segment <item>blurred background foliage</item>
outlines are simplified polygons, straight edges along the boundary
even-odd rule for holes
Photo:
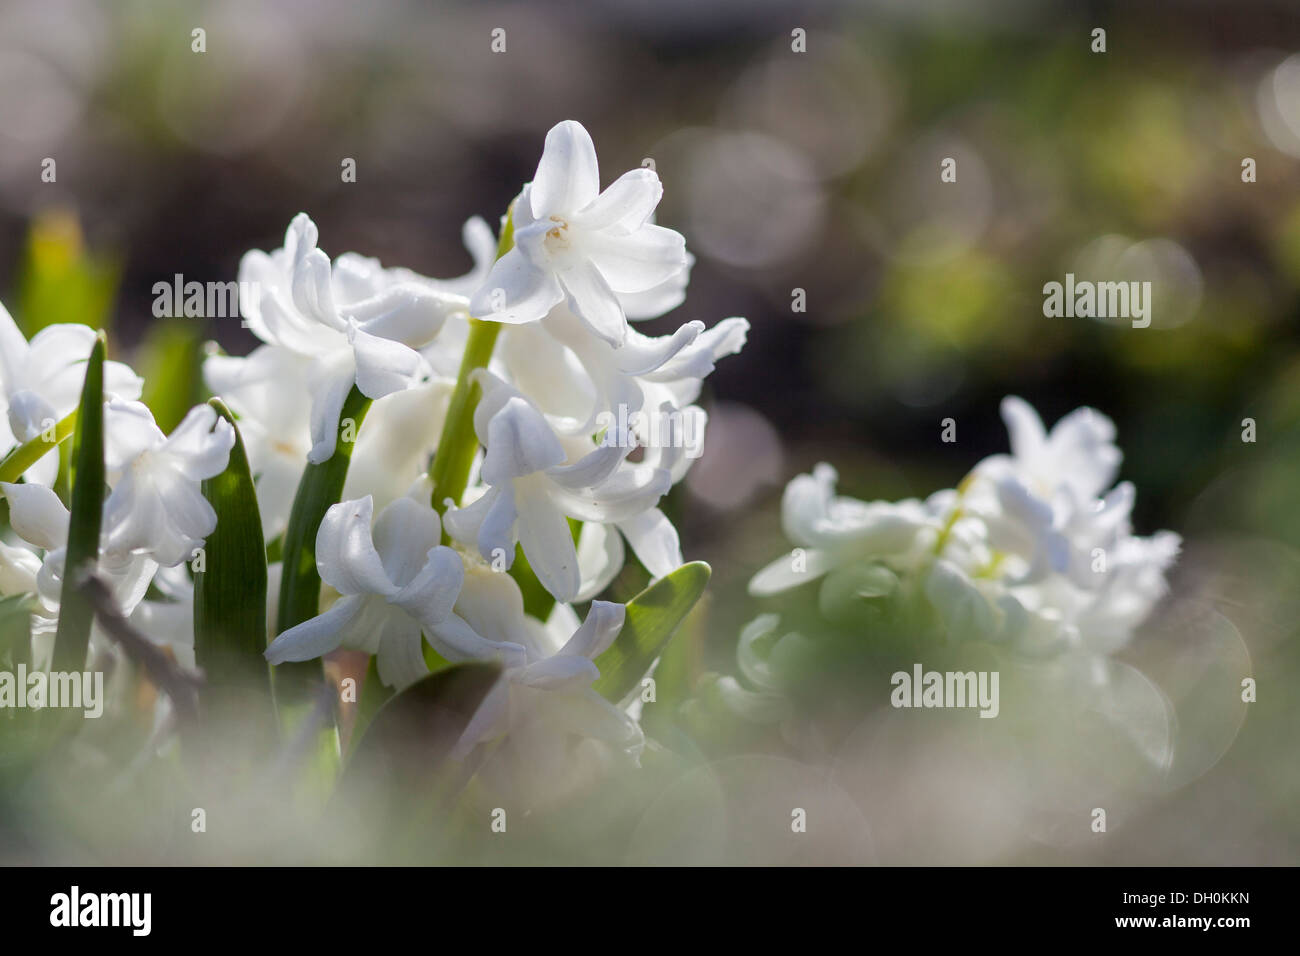
[[[820,459],[836,463],[843,491],[862,498],[914,496],[955,484],[978,458],[1006,447],[997,401],[1008,392],[1023,395],[1051,422],[1077,405],[1093,405],[1117,421],[1141,533],[1172,527],[1188,539],[1175,587],[1213,600],[1237,625],[1252,656],[1262,700],[1226,761],[1159,812],[1182,828],[1142,845],[1108,849],[1113,859],[1148,863],[1175,848],[1184,862],[1294,861],[1300,854],[1294,763],[1297,595],[1300,591],[1300,329],[1300,24],[1292,0],[1137,2],[723,2],[610,0],[602,3],[229,2],[181,3],[8,0],[0,6],[0,292],[28,334],[54,321],[113,327],[112,346],[148,378],[146,397],[166,429],[200,396],[196,371],[206,339],[240,355],[255,345],[237,319],[154,319],[152,284],[164,280],[231,281],[245,249],[275,247],[294,212],[310,212],[331,255],[351,249],[436,276],[467,270],[458,227],[471,214],[494,220],[533,170],[545,131],[562,118],[580,119],[595,136],[605,181],[651,157],[666,186],[658,220],[682,231],[698,260],[686,305],[651,328],[744,314],[753,325],[748,347],[711,377],[708,451],[670,505],[689,556],[714,564],[708,625],[675,667],[728,669],[738,628],[753,612],[743,584],[780,549],[779,488]],[[1042,316],[1042,285],[1065,275],[1150,279],[1156,290],[1151,328]],[[939,183],[940,160],[957,159],[957,183]],[[956,419],[958,442],[940,442],[941,420]],[[1107,53],[1092,53],[1090,31],[1106,28]],[[489,51],[494,27],[506,29],[506,53]],[[1257,420],[1258,442],[1240,440],[1245,417]],[[356,183],[340,182],[343,159],[356,159]],[[1243,158],[1256,160],[1258,182],[1242,183]],[[806,53],[791,51],[792,29],[807,30]],[[191,52],[193,28],[206,30],[206,53]],[[57,160],[57,182],[41,181],[44,158]],[[1188,820],[1216,823],[1191,842]]]

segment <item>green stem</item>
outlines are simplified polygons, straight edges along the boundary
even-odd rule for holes
[[[444,512],[446,499],[459,503],[468,483],[469,475],[479,444],[473,421],[475,409],[481,396],[481,388],[473,378],[474,371],[488,366],[502,323],[470,318],[468,338],[438,449],[430,466],[429,474],[433,486],[432,504],[440,514]],[[497,255],[498,260],[513,248],[513,205],[508,212],[499,240]]]
[[[0,461],[0,482],[12,483],[16,481],[45,455],[62,443],[73,434],[78,414],[75,410],[55,424],[53,441],[48,440],[44,434],[40,435],[13,449]]]

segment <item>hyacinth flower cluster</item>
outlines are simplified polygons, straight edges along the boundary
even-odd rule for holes
[[[749,324],[742,318],[687,322],[666,336],[643,335],[632,323],[666,314],[683,302],[692,261],[681,235],[652,221],[663,190],[655,171],[635,168],[602,189],[594,146],[584,127],[569,120],[550,130],[534,177],[510,204],[497,236],[481,218],[466,223],[463,235],[475,267],[459,279],[434,279],[349,252],[330,259],[309,216],[295,216],[279,250],[247,252],[239,269],[243,321],[262,343],[245,357],[210,352],[202,376],[217,400],[197,408],[167,437],[139,400],[142,382],[126,365],[103,361],[93,377],[95,333],[85,327],[53,326],[27,342],[2,310],[4,412],[0,442],[13,449],[0,465],[15,543],[0,543],[0,595],[34,595],[33,639],[59,631],[70,510],[56,489],[60,444],[85,419],[91,378],[99,376],[106,490],[90,564],[132,626],[191,667],[214,601],[195,599],[206,544],[227,514],[208,500],[220,477],[244,466],[255,491],[256,529],[269,557],[264,656],[275,674],[346,648],[372,655],[373,694],[396,695],[438,670],[464,662],[489,662],[500,675],[468,721],[454,751],[463,758],[482,745],[525,761],[559,757],[576,737],[601,756],[636,762],[645,738],[626,705],[628,674],[598,692],[602,655],[618,640],[634,607],[599,599],[633,554],[653,584],[671,585],[685,569],[678,534],[659,504],[691,465],[678,432],[648,428],[655,417],[705,419],[695,402],[716,361],[742,349]],[[653,664],[655,627],[666,637],[677,623],[642,620],[632,659]],[[92,648],[109,648],[96,626],[87,638]]]
[[[984,645],[1008,662],[1044,663],[1079,684],[1105,681],[1107,657],[1125,647],[1167,591],[1166,573],[1180,552],[1180,537],[1166,530],[1144,538],[1133,533],[1134,485],[1116,481],[1122,456],[1112,421],[1092,408],[1078,408],[1047,431],[1036,411],[1020,398],[1007,397],[1000,408],[1010,436],[1011,452],[982,459],[957,486],[920,499],[866,502],[836,494],[836,470],[825,463],[789,482],[782,499],[782,529],[795,548],[757,573],[748,584],[751,595],[779,609],[758,615],[742,630],[737,651],[740,676],[719,676],[711,687],[729,710],[759,724],[787,722],[799,709],[799,685],[809,675],[840,669],[862,680],[848,659],[893,669],[955,647]]]

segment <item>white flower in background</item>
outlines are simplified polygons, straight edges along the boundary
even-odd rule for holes
[[[1124,645],[1167,590],[1164,575],[1179,551],[1178,535],[1165,531],[1148,538],[1134,536],[1130,516],[1136,492],[1128,482],[1110,489],[1121,459],[1112,422],[1092,409],[1080,409],[1066,416],[1047,434],[1034,410],[1021,400],[1008,397],[1002,408],[1012,439],[1013,454],[992,456],[979,463],[957,489],[940,491],[923,502],[862,502],[834,495],[835,472],[827,464],[793,480],[784,494],[782,512],[786,536],[807,550],[772,563],[752,579],[750,593],[766,595],[801,585],[854,562],[876,562],[901,575],[918,575],[923,593],[953,640],[1009,641],[1016,650],[1035,657],[1070,652],[1083,656],[1108,654]]]
[[[317,561],[321,579],[341,595],[327,611],[278,635],[268,648],[265,656],[273,664],[314,659],[344,646],[376,654],[379,676],[385,685],[401,689],[429,672],[423,653],[423,633],[437,652],[450,661],[484,659],[523,660],[522,646],[482,639],[453,612],[464,574],[460,556],[452,548],[440,545],[441,527],[437,512],[414,497],[399,498],[385,509],[372,524],[373,502],[368,498],[337,503],[328,510],[317,535]],[[420,483],[412,492],[428,502],[428,486]]]
[[[194,407],[168,437],[156,425],[148,408],[141,403],[112,400],[105,405],[105,464],[111,490],[104,504],[104,549],[111,552],[147,554],[163,566],[170,567],[189,560],[216,526],[216,514],[201,492],[201,481],[224,472],[235,440],[234,428],[207,405]]]
[[[29,548],[8,543],[0,539],[0,597],[36,593],[37,576],[41,566],[41,557]]]
[[[450,533],[461,543],[476,544],[483,559],[511,567],[517,542],[543,586],[560,602],[575,600],[583,585],[569,519],[607,523],[627,521],[653,508],[671,485],[671,472],[653,464],[632,465],[624,461],[631,448],[623,441],[594,446],[590,439],[569,439],[567,444],[553,432],[543,415],[517,391],[485,374],[481,378],[488,389],[475,412],[475,428],[486,449],[479,474],[486,487],[479,498],[463,508],[449,511],[445,519]]]
[[[293,502],[311,447],[310,416],[310,360],[287,349],[263,344],[244,358],[213,354],[205,359],[203,367],[204,382],[238,416],[240,432],[256,487],[265,540],[272,541],[286,529]]]
[[[797,550],[771,563],[752,578],[748,591],[756,597],[773,594],[814,581],[837,567],[860,560],[885,557],[906,565],[915,565],[940,534],[940,521],[925,504],[912,498],[901,502],[863,501],[834,494],[838,475],[833,467],[824,463],[817,465],[811,474],[797,476],[787,485],[782,498],[782,525],[787,538],[798,546]]]
[[[490,691],[467,726],[455,751],[462,758],[478,745],[505,737],[502,751],[497,754],[517,770],[525,766],[530,774],[562,775],[571,762],[571,737],[594,742],[634,762],[645,743],[638,722],[590,687],[600,673],[593,661],[615,641],[625,620],[625,607],[619,604],[593,600],[585,621],[580,622],[570,606],[558,603],[545,623],[526,615],[518,586],[510,576],[471,564],[455,608],[470,627],[482,637],[523,647],[525,658],[508,664],[499,682]]]
[[[150,583],[158,598],[141,600],[129,614],[129,621],[136,630],[158,646],[170,648],[178,664],[190,671],[196,667],[194,640],[194,585],[186,566],[181,564],[174,567],[158,569]]]
[[[259,288],[261,296],[240,305],[249,326],[262,340],[311,359],[310,461],[319,463],[333,456],[342,406],[354,384],[366,397],[377,399],[416,384],[429,375],[430,367],[418,350],[431,343],[449,316],[466,312],[465,298],[435,289],[428,281],[407,281],[380,268],[374,260],[354,255],[341,256],[333,264],[317,246],[317,228],[305,214],[298,214],[287,229],[284,247],[269,254],[259,251],[248,252],[241,262],[239,280]]]
[[[629,322],[620,296],[658,291],[660,298],[673,299],[673,279],[688,267],[683,237],[674,231],[653,224],[650,220],[663,192],[655,171],[642,168],[627,172],[601,193],[596,152],[589,133],[576,121],[565,121],[549,130],[533,182],[523,189],[513,209],[514,248],[496,262],[482,287],[471,298],[471,312],[478,317],[513,324],[539,321],[566,298],[571,309],[593,332],[616,347],[624,342]]]
[[[16,534],[28,543],[46,552],[37,570],[30,592],[37,595],[41,606],[33,621],[33,629],[36,634],[52,633],[56,628],[62,593],[70,513],[52,489],[44,485],[0,483],[0,488],[9,504],[11,526]],[[127,615],[131,614],[144,597],[158,569],[158,564],[149,555],[105,550],[106,534],[101,530],[101,552],[98,559],[97,573],[106,584],[117,606]],[[22,571],[30,570],[30,560],[20,558]]]
[[[371,496],[378,511],[394,500],[405,495],[413,483],[426,473],[439,441],[456,381],[435,376],[426,383],[388,396],[375,402],[367,414],[365,426],[360,432],[342,496],[349,499]]]
[[[0,303],[0,412],[0,457],[13,446],[35,439],[77,408],[85,376],[85,363],[94,345],[96,332],[85,325],[63,324],[48,326],[27,342],[7,310]],[[129,400],[140,398],[143,381],[127,366],[118,362],[106,362],[104,368],[104,387],[106,394]],[[48,453],[27,471],[26,480],[52,485],[57,473],[59,456]]]

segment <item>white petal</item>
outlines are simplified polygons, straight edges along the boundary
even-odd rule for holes
[[[564,602],[572,601],[582,585],[572,532],[565,516],[551,501],[542,488],[526,486],[517,490],[518,517],[516,523],[516,531],[520,545],[539,581],[558,600]]]
[[[69,523],[69,513],[53,490],[43,485],[0,483],[0,487],[9,503],[10,523],[14,531],[25,540],[39,548],[49,551],[64,547],[67,542]]]
[[[1047,439],[1041,419],[1030,404],[1017,396],[1007,396],[1001,401],[1000,412],[1008,430],[1012,452],[1017,458],[1028,459],[1037,454]]]
[[[608,187],[592,202],[570,219],[584,230],[596,231],[610,229],[629,234],[647,223],[662,197],[663,189],[656,172],[647,168],[638,168],[623,174]]]
[[[589,253],[591,259],[610,288],[622,293],[637,293],[652,289],[670,280],[686,267],[685,241],[681,234],[673,230],[652,224],[647,224],[628,235],[601,234],[599,244],[593,243]]]
[[[369,398],[378,399],[408,387],[431,372],[427,363],[417,351],[401,343],[370,334],[356,326],[351,332],[351,343],[354,349],[356,366],[355,381],[358,389]]]
[[[516,540],[515,525],[518,513],[513,488],[503,486],[499,491],[495,489],[484,497],[490,499],[475,538],[475,542],[483,558],[496,563],[499,558],[507,571],[513,564]]]
[[[560,656],[556,655],[530,664],[512,678],[519,683],[541,689],[554,690],[575,689],[588,686],[599,677],[599,670],[591,660],[582,656]]]
[[[582,581],[580,589],[574,600],[580,602],[589,600],[605,590],[623,567],[625,554],[621,535],[611,527],[597,523],[585,523],[582,527],[577,548],[578,560]]]
[[[316,558],[321,579],[343,595],[376,594],[389,597],[398,591],[389,578],[371,537],[373,502],[369,495],[361,499],[337,503],[329,508],[321,523],[316,540]]]
[[[148,407],[139,402],[114,399],[106,402],[104,410],[105,464],[109,473],[117,471],[144,452],[159,447],[165,443],[166,438],[156,424]]]
[[[655,579],[663,577],[682,565],[683,561],[678,533],[666,516],[657,508],[653,508],[620,522],[616,526],[626,537],[638,559]]]
[[[540,412],[523,398],[511,398],[489,422],[486,438],[487,448],[480,473],[484,481],[495,486],[519,477],[533,474],[562,464],[566,457],[562,446]]]
[[[165,442],[163,448],[172,458],[179,471],[187,477],[197,481],[218,476],[226,469],[230,451],[235,443],[235,432],[230,423],[219,417],[213,408],[205,404],[191,409]]]
[[[748,586],[749,593],[756,597],[773,595],[813,581],[830,571],[834,565],[829,554],[813,549],[797,549],[789,554],[775,560],[754,575]]]
[[[573,490],[595,486],[609,478],[628,454],[632,446],[628,437],[612,431],[605,437],[607,441],[571,465],[561,465],[547,469],[547,476],[560,486]]]
[[[671,476],[667,469],[626,465],[597,487],[580,491],[571,491],[555,485],[552,492],[555,501],[569,516],[584,521],[615,522],[625,520],[654,507],[671,486]]]
[[[492,641],[480,635],[461,617],[453,612],[437,624],[425,630],[433,647],[448,661],[459,662],[471,660],[500,661],[506,666],[519,666],[524,662],[526,655],[524,647],[516,643]]]
[[[470,313],[477,317],[507,324],[520,324],[542,320],[555,305],[563,300],[564,294],[553,275],[532,265],[520,250],[515,248],[496,261],[481,287],[470,300]]]
[[[389,600],[400,607],[427,629],[437,626],[451,613],[464,579],[464,569],[459,555],[450,547],[440,546],[429,550],[426,564],[411,582]]]
[[[372,539],[381,558],[387,577],[399,588],[412,581],[425,564],[429,551],[439,545],[441,529],[437,512],[426,501],[418,502],[409,496],[394,500],[381,511],[374,524]]]
[[[343,641],[345,635],[364,606],[366,599],[360,596],[344,596],[324,613],[299,624],[276,637],[266,649],[265,657],[272,664],[306,661],[320,657],[338,648]]]
[[[569,307],[597,336],[615,347],[621,346],[627,334],[627,321],[617,297],[604,277],[591,261],[581,260],[559,274],[559,280],[568,296]]]
[[[553,127],[547,134],[544,147],[531,188],[530,201],[533,214],[538,220],[557,214],[573,213],[583,209],[595,200],[599,192],[599,175],[596,151],[590,136],[582,125],[572,120],[566,120]]]
[[[623,604],[601,601],[593,601],[583,624],[560,650],[558,655],[574,655],[593,660],[598,657],[612,645],[622,628],[626,617],[626,610]]]
[[[312,401],[310,413],[311,438],[313,443],[307,459],[312,463],[319,464],[332,457],[336,449],[342,407],[356,379],[356,366],[351,350],[341,350],[313,370],[311,386],[312,390]]]
[[[418,624],[404,614],[392,614],[387,617],[380,633],[376,660],[377,670],[382,683],[386,686],[401,690],[430,673],[423,655],[423,638]]]
[[[386,290],[375,296],[349,306],[346,313],[368,334],[398,342],[415,349],[424,347],[436,337],[450,314],[467,311],[468,303],[464,298],[411,284],[403,284]]]
[[[346,330],[346,325],[339,315],[334,300],[331,285],[331,266],[328,256],[318,248],[300,252],[294,264],[292,286],[293,303],[302,314],[328,327],[342,331]]]
[[[655,337],[645,336],[631,329],[624,345],[613,354],[620,371],[628,375],[645,375],[657,371],[695,341],[706,328],[702,322],[690,321],[670,335]]]
[[[143,390],[143,379],[124,363],[109,361],[104,364],[104,390],[107,395],[126,400],[139,400]]]

